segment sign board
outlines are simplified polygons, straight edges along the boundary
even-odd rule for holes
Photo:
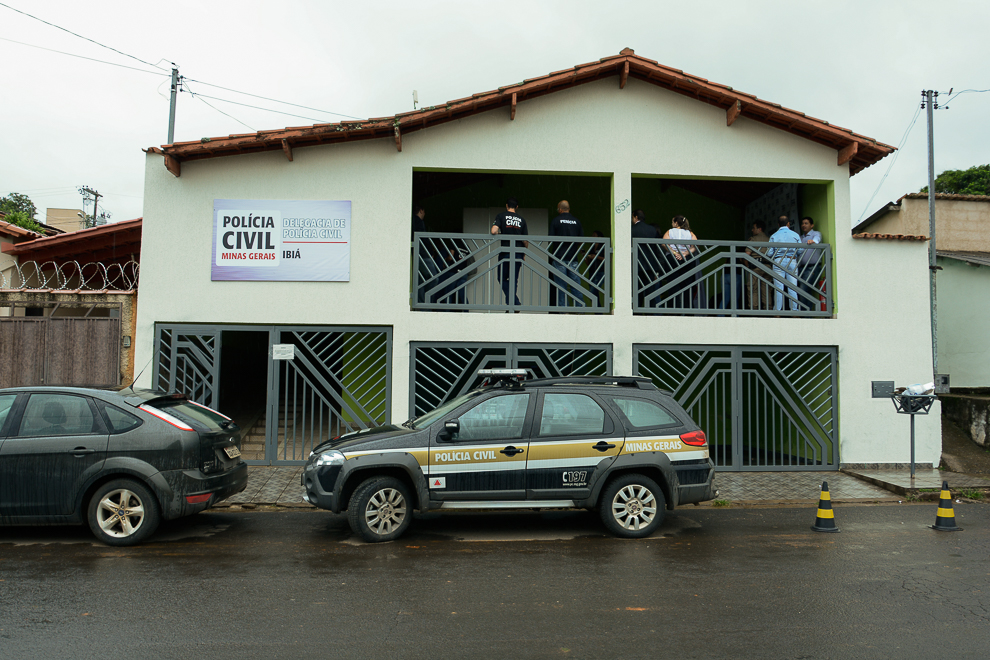
[[[351,212],[351,201],[228,200],[214,199],[211,281],[349,281]]]
[[[273,360],[294,360],[295,345],[291,344],[273,344],[272,349],[272,356]]]

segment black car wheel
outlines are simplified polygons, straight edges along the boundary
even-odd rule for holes
[[[352,497],[348,506],[348,521],[353,532],[359,535],[367,542],[380,542],[394,540],[403,534],[410,524],[412,515],[409,492],[405,484],[393,477],[372,477],[360,484]]]
[[[138,543],[149,537],[156,529],[160,520],[158,503],[152,493],[141,483],[128,479],[118,479],[106,483],[95,492],[89,503],[87,521],[93,533],[103,543],[113,546],[126,546]]]
[[[663,521],[665,513],[665,499],[662,491],[654,481],[640,474],[629,474],[616,478],[605,487],[600,499],[600,514],[606,528],[614,535],[625,538],[640,538],[648,536],[658,529]]]

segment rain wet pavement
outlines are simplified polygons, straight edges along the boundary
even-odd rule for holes
[[[84,528],[5,528],[0,531],[0,657],[7,658],[167,657],[172,658],[381,657],[590,658],[718,657],[861,658],[918,657],[986,658],[990,636],[990,504],[955,503],[959,533],[934,532],[936,503],[835,506],[839,534],[815,534],[815,506],[716,509],[690,506],[670,513],[659,534],[635,542],[607,537],[596,515],[589,512],[431,514],[417,517],[409,533],[397,542],[368,546],[350,535],[345,517],[321,511],[213,512],[165,523],[150,543],[130,549],[97,545]]]

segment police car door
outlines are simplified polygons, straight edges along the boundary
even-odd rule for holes
[[[546,392],[541,395],[530,443],[530,454],[527,466],[527,499],[580,499],[590,496],[590,488],[596,468],[607,468],[622,449],[624,436],[621,425],[616,422],[601,403],[588,393],[568,392]]]
[[[531,393],[500,393],[482,400],[455,419],[459,427],[457,432],[442,432],[437,435],[430,449],[430,471],[428,482],[432,499],[445,501],[472,500],[502,501],[523,499],[525,495],[526,460],[528,453],[528,437],[534,397]],[[446,417],[444,423],[455,421]]]

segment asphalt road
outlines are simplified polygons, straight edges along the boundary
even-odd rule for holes
[[[350,535],[344,518],[324,512],[221,512],[166,523],[150,544],[119,550],[96,544],[84,528],[0,528],[0,658],[272,658],[276,657],[441,658],[980,658],[990,657],[990,504],[955,504],[959,533],[934,532],[935,503],[835,507],[840,534],[813,534],[814,508],[711,509],[689,507],[672,513],[660,534],[645,540],[619,540],[606,536],[594,514],[581,512],[426,516],[399,542],[367,546]]]

